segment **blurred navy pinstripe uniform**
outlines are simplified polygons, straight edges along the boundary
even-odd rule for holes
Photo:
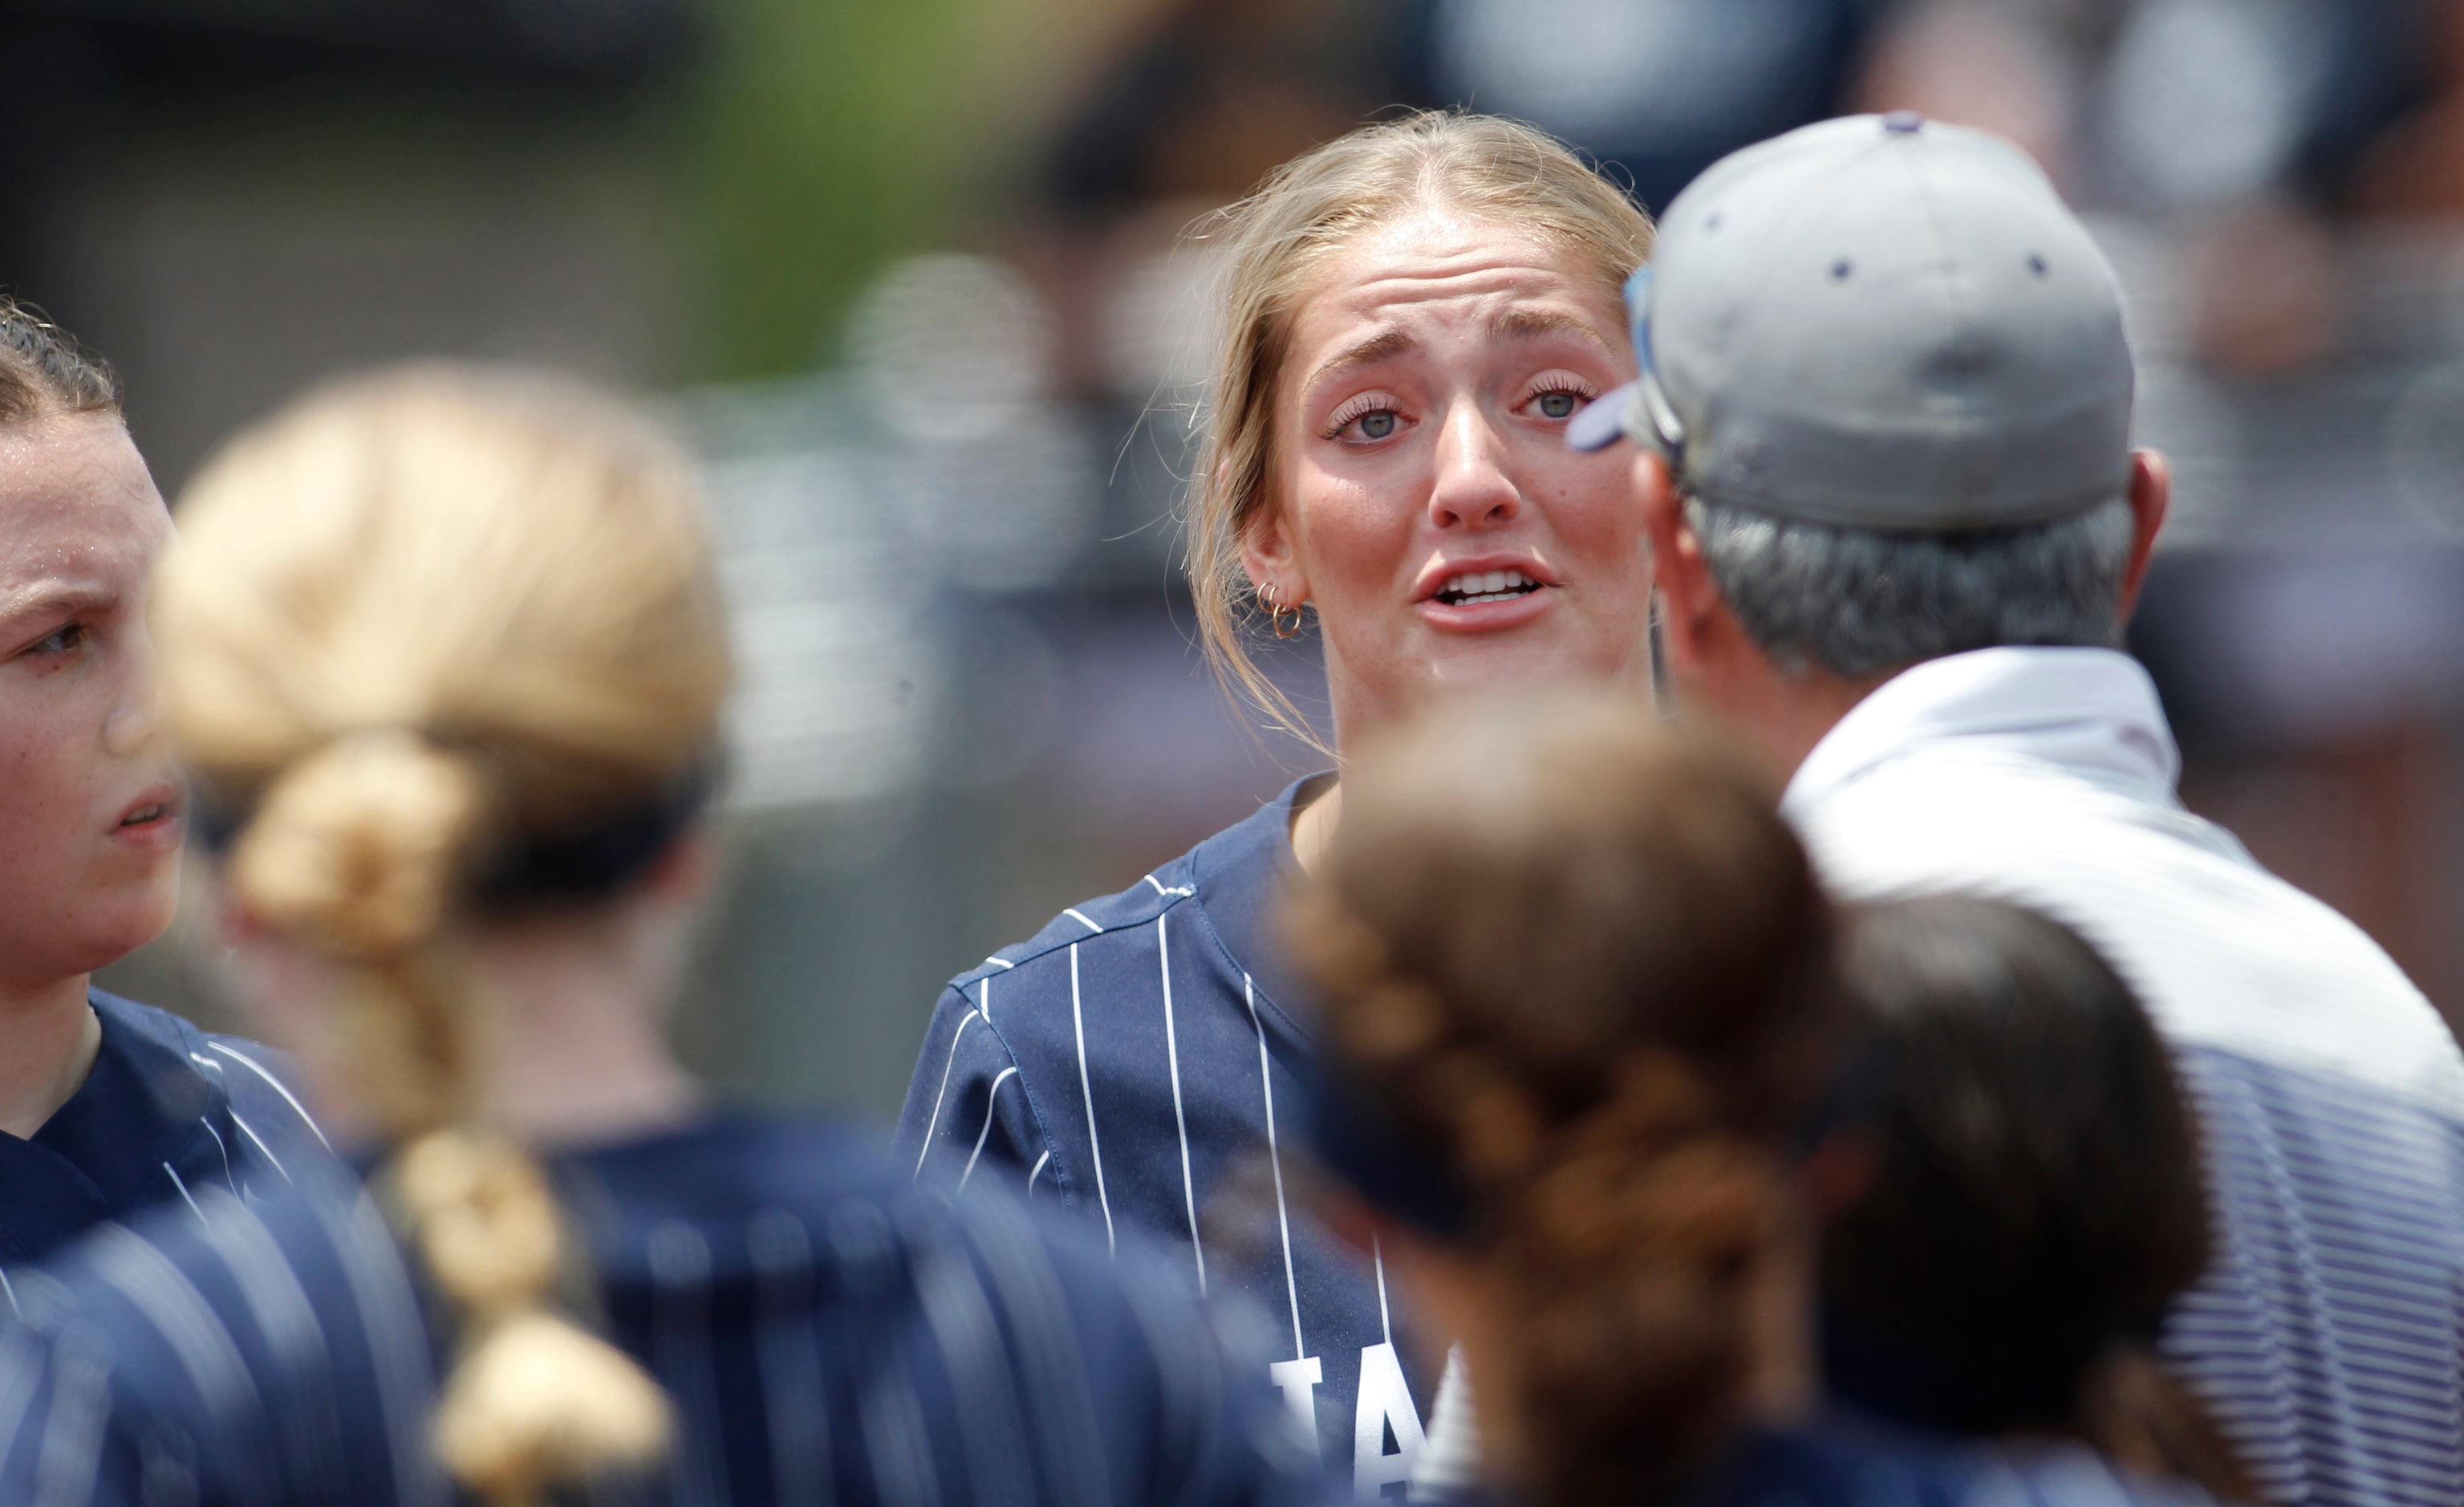
[[[1719,1451],[1666,1498],[1669,1507],[2219,1507],[2209,1494],[2179,1480],[2147,1476],[2115,1467],[2083,1444],[2052,1437],[1997,1445],[1906,1431],[1860,1418],[1835,1417],[1779,1428],[1750,1428]],[[1450,1498],[1462,1507],[1509,1507],[1508,1500],[1477,1489]]]
[[[1290,1161],[1302,1091],[1296,1074],[1312,1053],[1268,931],[1275,888],[1293,860],[1287,833],[1294,796],[1306,782],[1122,893],[1069,908],[1027,943],[1010,947],[952,982],[935,1010],[901,1121],[898,1145],[912,1169],[969,1184],[989,1182],[1081,1211],[1111,1240],[1155,1239],[1176,1247],[1195,1280],[1243,1295],[1274,1319],[1279,1352],[1269,1374],[1360,1496],[1375,1497],[1408,1477],[1425,1438],[1421,1415],[1436,1380],[1417,1367],[1375,1255],[1365,1258],[1318,1224],[1293,1197]]]
[[[1264,1380],[1226,1361],[1222,1340],[1175,1272],[1108,1258],[1099,1235],[1043,1228],[1013,1198],[920,1188],[852,1130],[724,1120],[551,1163],[562,1201],[585,1236],[608,1336],[645,1363],[674,1399],[680,1440],[664,1479],[599,1494],[614,1501],[728,1503],[1267,1503],[1302,1500],[1316,1490],[1315,1464]],[[438,1363],[419,1292],[376,1205],[339,1168],[266,1202],[202,1189],[198,1211],[109,1227],[17,1282],[27,1319],[0,1336],[0,1501],[57,1503],[440,1505],[452,1497],[426,1442]]]
[[[283,1185],[293,1173],[332,1156],[319,1131],[268,1065],[277,1059],[255,1043],[204,1032],[182,1018],[94,989],[88,996],[101,1028],[98,1056],[83,1085],[30,1140],[0,1134],[0,1263],[30,1262],[105,1220],[123,1218],[152,1203],[193,1201],[208,1187],[264,1193]]]

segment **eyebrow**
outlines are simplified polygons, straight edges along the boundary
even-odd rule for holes
[[[1302,390],[1306,393],[1315,391],[1326,380],[1353,368],[1388,359],[1415,348],[1418,343],[1415,337],[1402,330],[1389,329],[1353,345],[1331,358],[1312,372]]]
[[[67,585],[55,582],[41,582],[12,593],[0,593],[0,633],[26,620],[71,616],[105,609],[117,604],[118,594],[100,587]]]
[[[1491,333],[1504,338],[1537,338],[1557,335],[1573,335],[1605,351],[1614,349],[1590,323],[1574,316],[1558,311],[1513,308],[1500,312],[1491,322]]]
[[[1573,335],[1606,353],[1614,353],[1613,347],[1584,320],[1559,311],[1514,308],[1502,311],[1490,322],[1490,333],[1503,339],[1530,339]],[[1417,347],[1417,339],[1405,331],[1390,329],[1355,344],[1326,361],[1311,373],[1302,391],[1310,393],[1331,378],[1347,371],[1391,358]]]

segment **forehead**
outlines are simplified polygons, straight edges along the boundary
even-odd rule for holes
[[[126,431],[114,415],[53,414],[33,421],[0,425],[0,589],[72,575],[100,578],[99,584],[118,584],[144,570],[169,529],[168,513]]]
[[[1504,223],[1431,209],[1385,224],[1346,245],[1329,258],[1294,314],[1294,356],[1305,361],[1311,349],[1389,328],[1485,323],[1512,308],[1574,316],[1613,344],[1622,335],[1623,321],[1612,275],[1573,246]]]

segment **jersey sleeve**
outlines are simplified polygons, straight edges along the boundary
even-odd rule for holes
[[[1013,1194],[1043,1195],[1056,1191],[1048,1161],[1051,1148],[1035,1113],[1021,1066],[1001,1035],[991,1027],[970,986],[953,986],[944,992],[928,1030],[898,1125],[896,1143],[901,1159],[916,1177],[936,1176],[962,1186],[981,1178],[994,1180]]]

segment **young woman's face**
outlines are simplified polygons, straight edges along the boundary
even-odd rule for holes
[[[148,942],[168,923],[176,898],[182,797],[155,707],[152,650],[144,621],[149,570],[171,531],[167,511],[123,426],[109,415],[71,414],[0,426],[0,992],[28,993],[106,964]]]
[[[1294,316],[1293,341],[1275,404],[1273,494],[1243,543],[1249,576],[1286,604],[1311,603],[1319,615],[1338,735],[1350,739],[1404,715],[1436,691],[1501,681],[1648,676],[1649,555],[1628,466],[1616,448],[1583,454],[1564,445],[1566,421],[1594,398],[1635,376],[1621,308],[1598,270],[1559,246],[1506,225],[1430,211],[1386,226],[1338,254]]]

